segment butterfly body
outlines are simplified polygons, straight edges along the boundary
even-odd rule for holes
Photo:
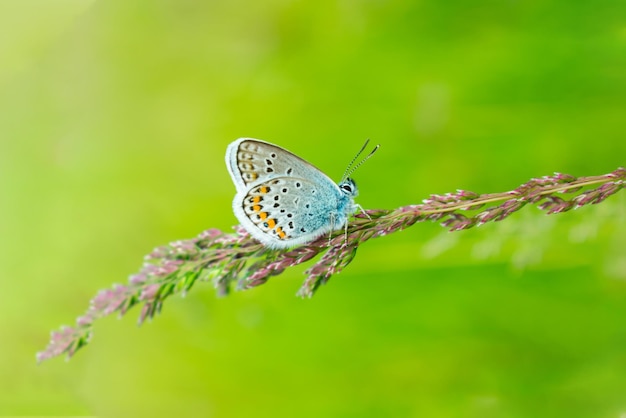
[[[335,230],[343,228],[358,206],[353,202],[358,193],[355,183],[349,178],[337,184],[319,169],[292,153],[278,146],[252,138],[240,138],[229,145],[226,154],[226,164],[237,190],[233,203],[233,211],[243,227],[255,238],[269,248],[287,248],[306,243]]]

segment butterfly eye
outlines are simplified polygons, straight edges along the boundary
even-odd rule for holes
[[[343,183],[339,184],[339,187],[341,191],[345,194],[353,197],[357,195],[357,188],[355,183],[352,179],[348,178]]]
[[[347,182],[345,183],[344,183],[339,186],[342,191],[346,194],[350,195],[354,193],[354,185],[348,182]]]

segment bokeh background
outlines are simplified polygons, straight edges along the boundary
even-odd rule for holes
[[[533,177],[563,172],[578,176],[604,174],[626,163],[626,4],[618,1],[317,1],[193,1],[8,0],[0,2],[0,398],[0,415],[287,417],[626,417],[626,200],[623,192],[600,205],[549,218],[530,206],[501,223],[449,234],[436,224],[422,224],[364,245],[352,265],[309,300],[295,298],[305,267],[288,271],[261,287],[218,300],[209,284],[198,284],[186,298],[172,297],[156,320],[137,329],[135,309],[119,321],[110,317],[96,323],[93,341],[68,363],[58,358],[36,366],[35,352],[45,347],[49,331],[74,321],[98,289],[125,282],[153,247],[214,227],[229,230],[236,221],[229,208],[235,191],[222,160],[228,142],[244,135],[264,139],[291,149],[337,179],[366,137],[381,145],[380,152],[355,174],[361,193],[358,202],[366,208],[388,208],[418,203],[430,194],[466,189],[482,193],[509,190]]]

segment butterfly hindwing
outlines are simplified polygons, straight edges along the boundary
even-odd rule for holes
[[[256,185],[250,189],[242,199],[236,199],[241,204],[239,208],[234,206],[236,214],[244,215],[244,219],[240,220],[257,229],[260,234],[252,234],[258,239],[267,244],[286,245],[290,243],[294,244],[311,240],[333,229],[333,222],[339,222],[340,214],[336,213],[342,197],[334,184],[330,184],[326,187],[308,179],[287,177],[277,177],[269,181]]]

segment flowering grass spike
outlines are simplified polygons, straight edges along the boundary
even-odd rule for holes
[[[549,214],[560,213],[586,205],[600,203],[626,186],[626,168],[619,169],[604,175],[577,178],[566,174],[557,174],[532,180],[509,192],[481,195],[463,190],[443,195],[432,195],[421,204],[402,207],[394,210],[368,210],[355,216],[347,228],[298,247],[287,249],[269,249],[254,239],[240,226],[235,227],[235,233],[225,233],[216,229],[210,229],[191,239],[176,241],[156,249],[146,256],[144,264],[140,271],[131,277],[126,285],[114,285],[111,289],[101,290],[91,301],[87,312],[76,320],[75,327],[63,326],[60,331],[53,331],[48,346],[36,355],[39,362],[65,353],[69,358],[90,341],[94,321],[114,313],[123,315],[137,304],[141,305],[139,323],[152,318],[161,310],[164,301],[173,294],[186,294],[196,282],[212,282],[220,295],[226,295],[233,287],[242,290],[259,286],[288,268],[308,261],[323,253],[322,257],[304,273],[308,275],[297,294],[302,297],[311,297],[321,285],[327,283],[331,276],[340,272],[353,260],[360,245],[368,240],[402,230],[420,221],[437,221],[451,231],[463,230],[493,221],[501,221],[528,204],[536,205]]]

